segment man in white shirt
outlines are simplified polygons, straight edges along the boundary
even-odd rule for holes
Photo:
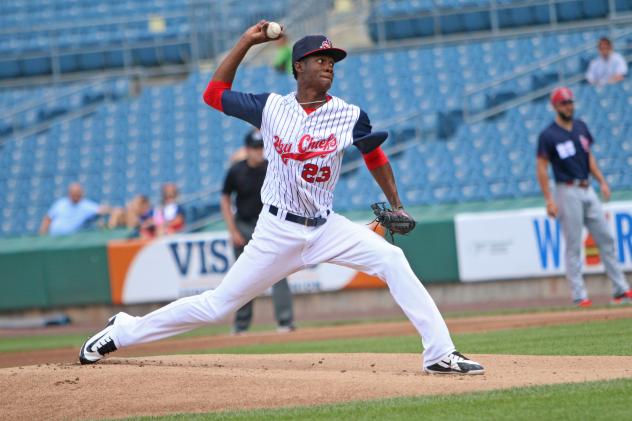
[[[56,201],[49,210],[43,220],[39,231],[41,235],[49,235],[53,236],[62,235],[70,235],[82,229],[92,220],[100,215],[105,215],[109,213],[110,208],[99,204],[84,197],[83,189],[79,183],[71,183],[68,189],[68,197],[62,198]]]
[[[611,40],[605,37],[600,39],[598,44],[599,56],[592,60],[586,73],[586,78],[588,82],[596,86],[602,86],[606,84],[610,84],[617,83],[623,80],[629,70],[626,62],[622,55],[613,51],[613,46]]]

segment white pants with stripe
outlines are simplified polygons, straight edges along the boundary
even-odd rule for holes
[[[115,321],[113,332],[115,343],[119,348],[161,339],[188,331],[200,326],[219,321],[284,277],[307,266],[327,262],[352,268],[380,278],[386,282],[394,299],[411,321],[421,336],[424,349],[424,366],[432,365],[455,349],[446,325],[433,300],[412,270],[401,249],[393,245],[366,227],[352,222],[344,217],[334,213],[330,214],[326,223],[319,227],[307,227],[282,219],[285,214],[281,212],[276,216],[269,213],[268,207],[264,206],[251,241],[217,288],[198,295],[180,299],[142,317],[134,317],[121,313]]]

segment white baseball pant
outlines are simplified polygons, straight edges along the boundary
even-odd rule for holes
[[[198,295],[180,299],[142,317],[133,317],[121,312],[116,319],[112,333],[116,346],[120,348],[156,340],[186,332],[200,326],[219,321],[268,288],[279,280],[307,266],[327,262],[352,268],[380,278],[386,282],[394,299],[411,321],[421,336],[424,349],[424,366],[430,366],[455,350],[447,327],[433,300],[412,270],[401,249],[393,245],[366,227],[352,222],[340,215],[331,212],[326,223],[319,227],[308,227],[284,220],[285,212],[281,211],[275,216],[269,213],[268,206],[264,206],[251,241],[217,288]]]

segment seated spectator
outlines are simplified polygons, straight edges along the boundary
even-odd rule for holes
[[[51,207],[42,221],[39,231],[40,235],[49,235],[53,236],[73,234],[84,228],[99,216],[108,214],[110,210],[109,206],[100,205],[93,201],[83,197],[84,193],[82,187],[79,183],[71,183],[68,188],[68,197],[58,199]]]
[[[586,78],[588,82],[596,86],[602,86],[606,84],[610,84],[617,83],[623,80],[629,70],[626,62],[622,55],[614,51],[612,43],[609,39],[604,37],[600,39],[598,44],[599,56],[592,60],[586,73]]]
[[[137,195],[127,203],[126,208],[117,208],[112,210],[109,221],[108,227],[112,229],[120,227],[124,227],[133,230],[131,237],[138,237],[140,234],[140,229],[142,224],[151,217],[151,204],[149,198],[144,195]]]
[[[162,191],[162,195],[161,206],[153,208],[140,223],[140,235],[144,238],[152,238],[175,233],[181,231],[184,227],[184,213],[182,208],[177,202],[178,194],[178,190],[176,185],[172,183],[163,184]]]

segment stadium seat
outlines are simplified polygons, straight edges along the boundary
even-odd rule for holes
[[[546,24],[550,22],[550,15],[548,5],[535,5],[537,6],[520,7],[516,7],[498,10],[498,22],[500,28],[507,28]]]
[[[52,70],[52,65],[50,57],[34,57],[30,58],[24,58],[19,61],[19,64],[21,68],[21,75],[26,76],[34,76],[50,74]]]
[[[609,3],[605,1],[582,0],[583,13],[586,19],[604,18],[608,15],[609,11]]]
[[[20,67],[18,62],[13,60],[3,60],[0,64],[0,79],[4,79],[13,78],[20,76]]]
[[[582,2],[579,0],[566,0],[555,4],[556,9],[557,19],[560,22],[567,22],[580,20],[584,17],[582,11]]]
[[[491,20],[489,12],[476,12],[474,13],[468,13],[464,15],[464,27],[465,31],[476,31],[491,30]]]
[[[628,0],[615,0],[615,8],[617,12],[624,12],[631,11],[632,9],[632,1]]]

